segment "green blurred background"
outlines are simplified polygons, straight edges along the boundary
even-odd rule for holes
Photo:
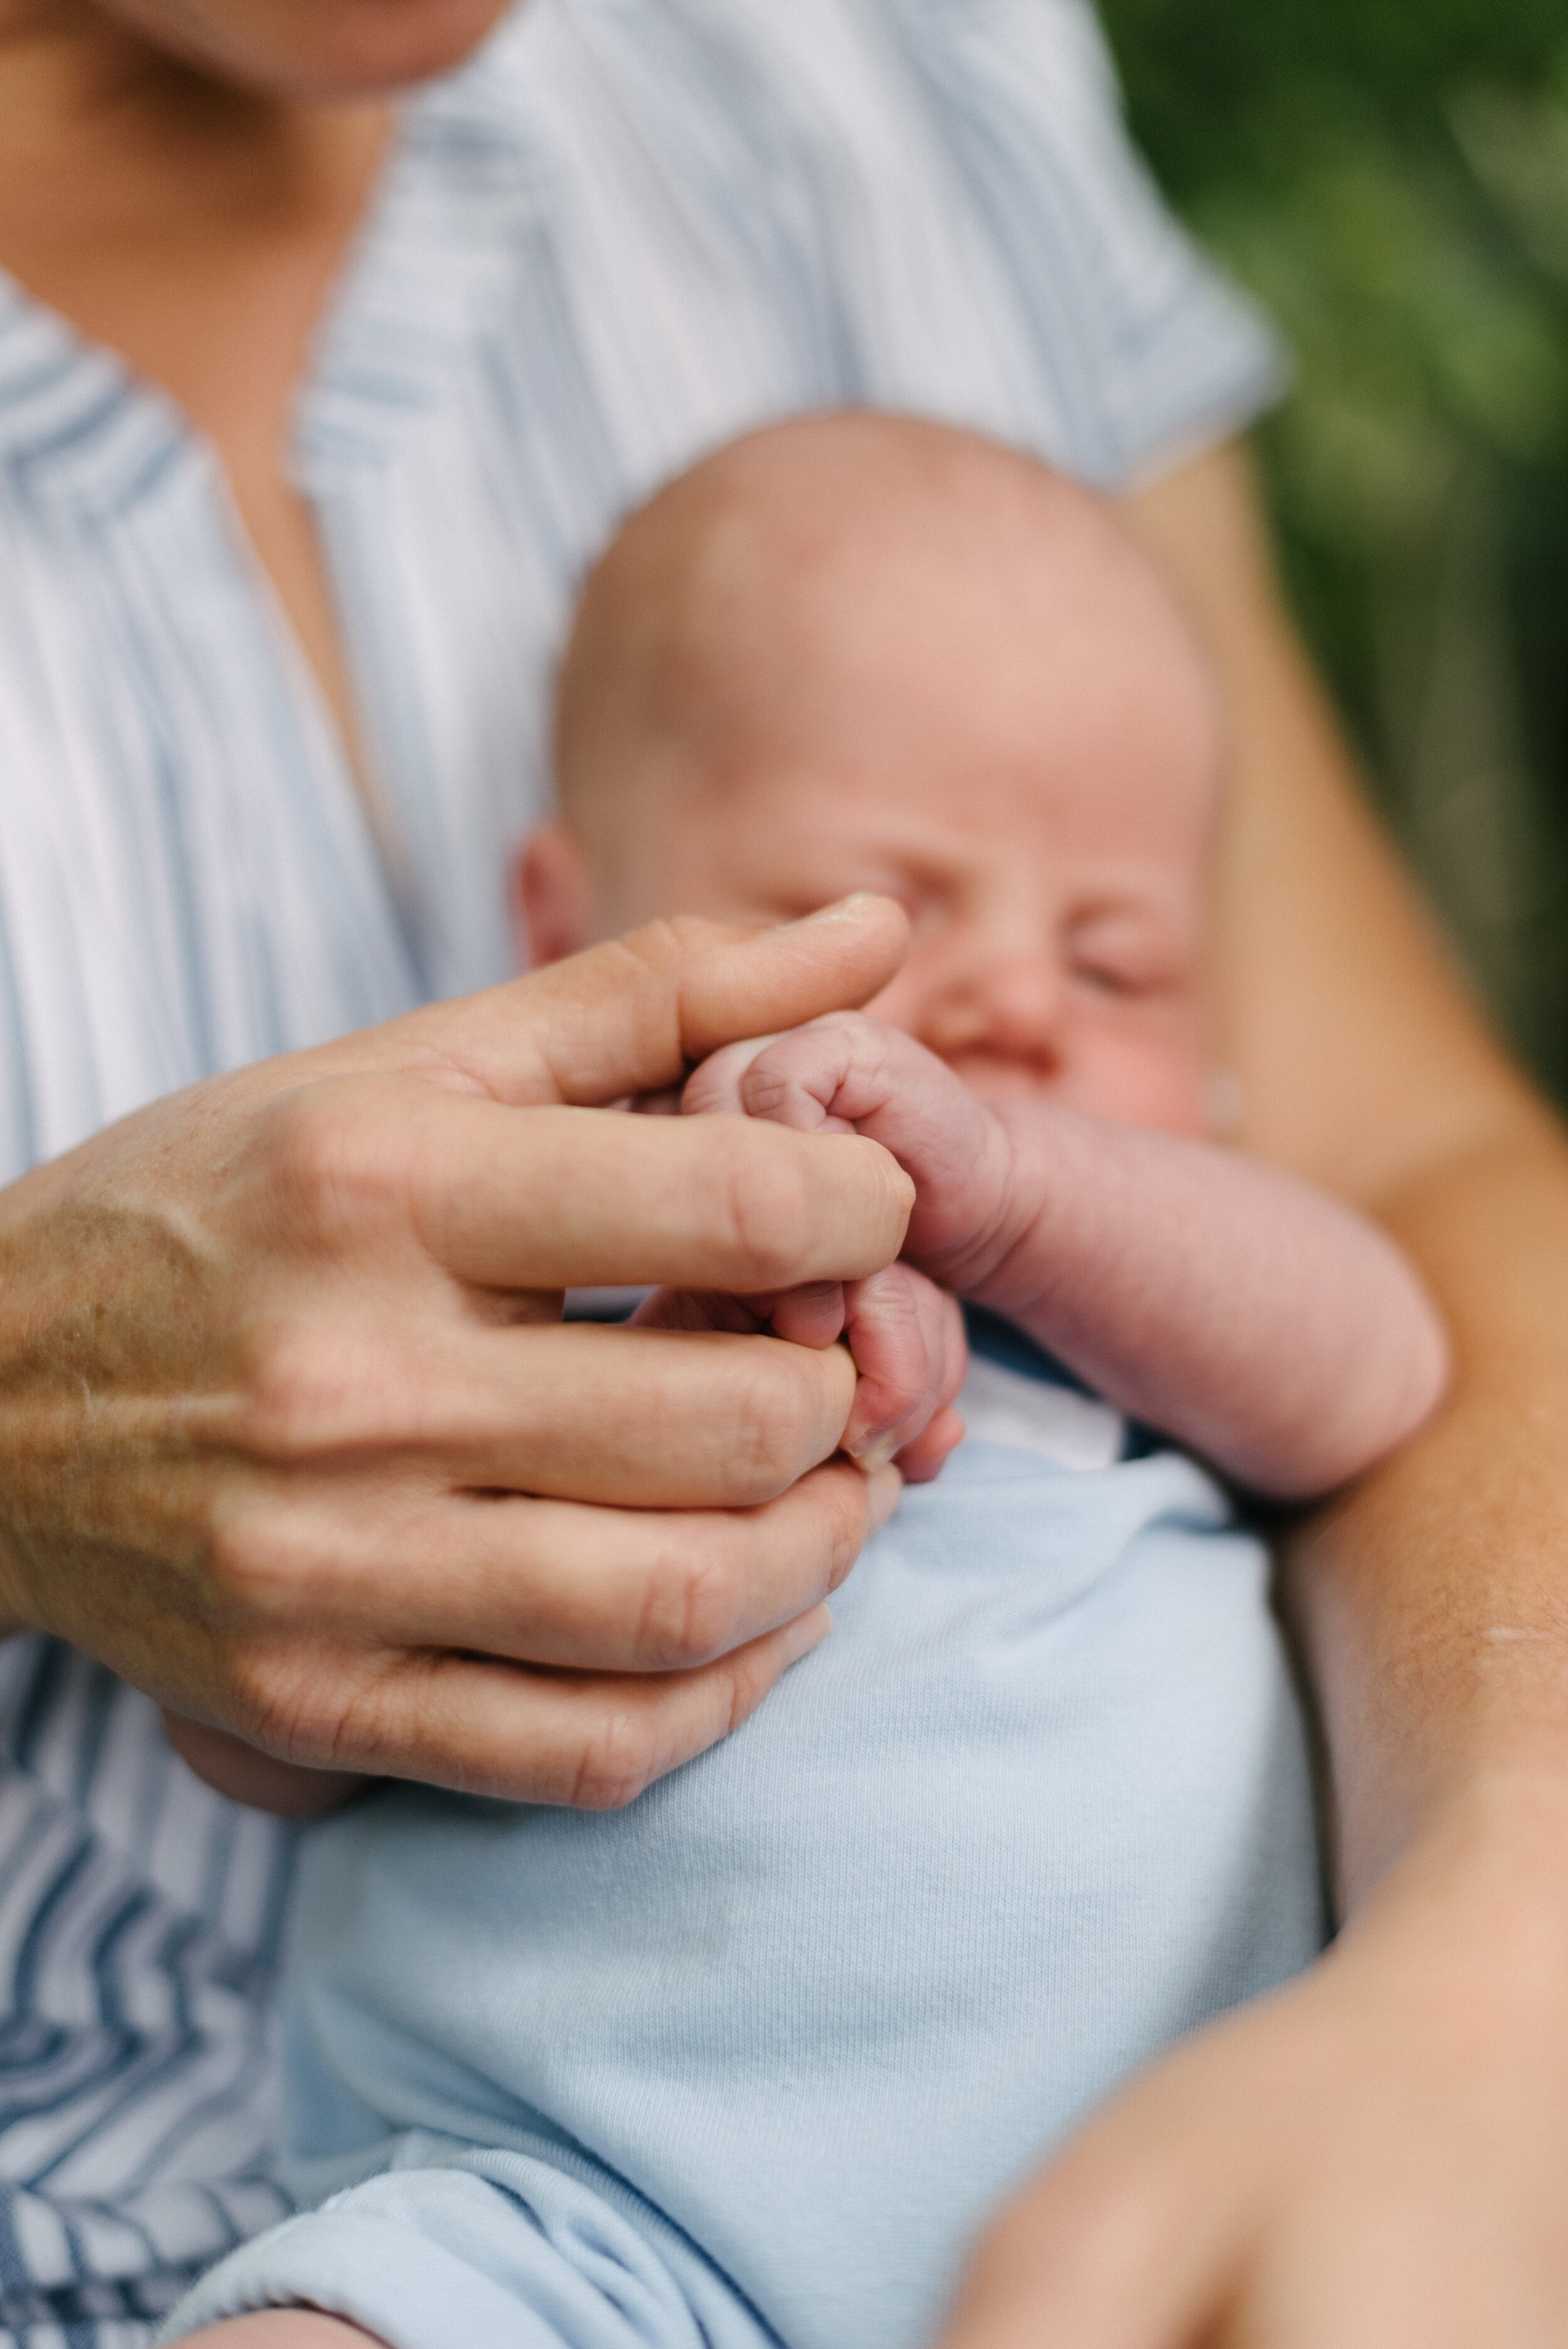
[[[1547,1082],[1568,1099],[1568,8],[1563,0],[1101,0],[1137,137],[1168,193],[1202,238],[1271,309],[1295,348],[1295,388],[1262,433],[1262,450],[1290,593],[1387,810],[1493,1010]]]

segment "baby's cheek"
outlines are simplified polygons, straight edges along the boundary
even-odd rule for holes
[[[1206,1090],[1207,1063],[1195,1021],[1135,1008],[1108,1007],[1104,1013],[1086,1013],[1078,1024],[1050,1096],[1062,1106],[1091,1116],[1202,1139],[1209,1133]]]

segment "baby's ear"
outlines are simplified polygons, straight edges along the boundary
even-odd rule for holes
[[[513,865],[510,895],[521,962],[535,968],[575,954],[590,944],[590,882],[585,855],[577,840],[557,821],[539,828],[525,843]]]

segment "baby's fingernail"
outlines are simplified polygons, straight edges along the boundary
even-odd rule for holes
[[[825,1604],[819,1604],[784,1628],[783,1636],[788,1663],[792,1664],[821,1643],[832,1627],[832,1616]]]
[[[889,1466],[880,1470],[869,1480],[867,1495],[868,1534],[877,1532],[889,1521],[898,1507],[904,1487],[904,1479],[896,1468]]]
[[[887,1431],[872,1440],[862,1447],[851,1450],[850,1455],[859,1468],[869,1476],[873,1476],[892,1461],[901,1445],[902,1439],[897,1431]]]

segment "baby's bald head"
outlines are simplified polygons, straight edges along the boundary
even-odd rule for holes
[[[533,857],[524,883],[537,951],[558,952],[677,910],[755,920],[802,912],[851,886],[883,887],[916,906],[940,864],[948,893],[964,861],[1040,864],[1039,915],[1058,883],[1081,913],[1121,886],[1115,874],[1145,867],[1194,928],[1218,769],[1218,723],[1207,674],[1168,592],[1103,504],[1030,458],[945,425],[855,412],[796,420],[753,433],[703,460],[653,498],[624,526],[587,582],[561,672],[555,742],[562,824]]]
[[[967,727],[994,725],[1011,702],[1037,704],[1046,689],[1071,732],[1072,706],[1133,690],[1172,698],[1193,731],[1213,724],[1206,678],[1161,583],[1099,502],[1035,460],[968,432],[923,421],[856,412],[798,419],[753,433],[702,460],[631,517],[587,582],[560,675],[555,761],[562,814],[614,899],[608,921],[661,910],[634,875],[647,869],[648,843],[714,791],[740,790],[759,762],[833,761],[887,744],[891,729],[965,710]]]

